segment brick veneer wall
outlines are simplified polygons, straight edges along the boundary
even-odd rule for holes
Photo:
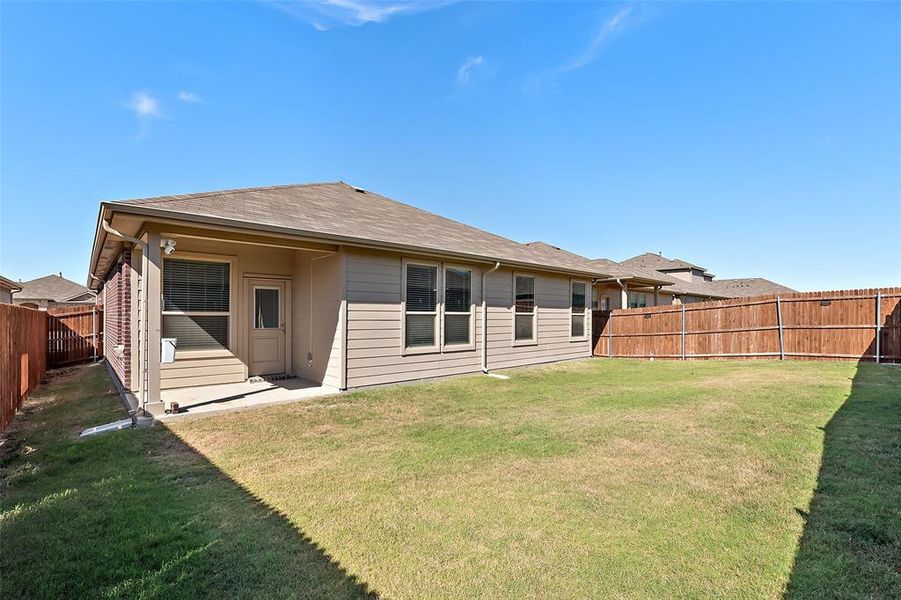
[[[103,296],[105,320],[104,343],[104,354],[125,388],[130,390],[131,384],[131,265],[131,250],[127,247],[120,255],[115,265],[108,273],[104,282],[104,292]]]

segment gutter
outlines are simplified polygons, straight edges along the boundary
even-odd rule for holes
[[[482,372],[488,375],[491,375],[488,368],[488,343],[487,339],[488,331],[487,292],[487,276],[498,270],[501,265],[500,261],[495,261],[495,266],[491,269],[482,273],[481,297],[482,303]]]

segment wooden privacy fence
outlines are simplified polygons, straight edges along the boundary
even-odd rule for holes
[[[94,305],[52,308],[48,310],[48,332],[47,343],[48,365],[52,367],[63,366],[96,359],[102,356],[102,337],[103,307]]]
[[[43,311],[6,304],[0,304],[0,430],[5,429],[23,402],[39,383],[47,368],[47,315]]]
[[[814,360],[819,359],[846,359],[901,363],[901,287],[875,289],[796,293],[634,309],[618,309],[607,313],[598,311],[594,315],[594,356],[674,359],[767,358]]]

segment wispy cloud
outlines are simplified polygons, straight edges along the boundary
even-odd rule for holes
[[[604,50],[618,35],[628,28],[636,26],[642,22],[645,18],[634,14],[632,6],[625,6],[611,16],[603,20],[585,48],[577,55],[565,63],[551,70],[531,76],[527,81],[526,88],[536,92],[547,79],[555,79],[567,73],[581,69],[595,62]]]
[[[156,97],[145,91],[139,91],[134,93],[131,97],[123,106],[131,110],[138,120],[138,131],[136,136],[138,140],[145,139],[150,133],[152,120],[163,118],[160,102]]]
[[[261,0],[266,4],[308,24],[323,32],[338,26],[359,26],[369,23],[382,23],[397,15],[418,13],[440,8],[454,2],[454,0],[404,0],[390,1],[368,0],[298,0],[294,1],[272,0]]]
[[[468,56],[458,69],[457,74],[457,84],[460,86],[467,86],[470,82],[471,74],[473,70],[484,63],[484,57],[480,55],[481,56]]]
[[[588,65],[596,60],[604,48],[627,24],[627,20],[632,11],[632,7],[625,7],[604,21],[583,52],[567,64],[563,66],[561,70],[566,71],[571,71],[579,69]]]
[[[129,101],[124,105],[131,109],[139,119],[160,118],[162,115],[159,102],[157,98],[144,91],[139,91],[134,93]]]
[[[178,91],[178,99],[183,102],[190,103],[199,103],[203,101],[200,96],[193,92],[187,91]]]

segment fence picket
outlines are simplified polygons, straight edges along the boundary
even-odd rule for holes
[[[688,304],[680,306],[664,306],[633,309],[617,309],[604,314],[603,326],[596,331],[595,355],[615,357],[697,359],[720,358],[754,358],[779,357],[783,359],[853,359],[901,363],[901,287],[874,289],[795,293]],[[683,314],[681,326],[674,320]],[[875,319],[873,307],[874,299],[876,304]]]

